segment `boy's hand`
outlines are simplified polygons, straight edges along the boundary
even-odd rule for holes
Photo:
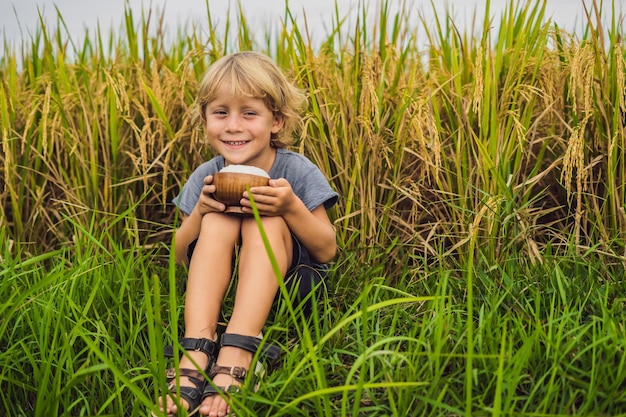
[[[260,215],[269,216],[282,216],[287,213],[297,197],[294,193],[289,183],[285,178],[269,180],[269,186],[261,187],[254,187],[250,189],[251,193]],[[241,201],[242,209],[245,213],[253,213],[247,191],[246,190]]]
[[[216,191],[216,187],[213,184],[213,177],[214,176],[210,175],[204,178],[204,184],[196,207],[200,215],[204,216],[202,215],[212,212],[222,212],[227,208],[224,204],[214,199],[213,193]]]

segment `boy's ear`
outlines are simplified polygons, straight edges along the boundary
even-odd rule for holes
[[[278,114],[274,116],[274,122],[271,130],[274,134],[279,132],[282,129],[284,125],[284,116],[280,114]]]

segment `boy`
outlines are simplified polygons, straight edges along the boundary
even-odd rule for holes
[[[180,405],[186,407],[192,415],[197,409],[202,415],[223,416],[230,411],[227,403],[213,386],[205,381],[194,364],[205,370],[220,392],[227,392],[242,382],[260,343],[259,338],[278,290],[279,286],[252,212],[249,197],[245,192],[240,201],[244,215],[224,214],[225,206],[211,197],[215,191],[212,174],[229,165],[248,165],[263,169],[271,178],[269,186],[250,188],[252,196],[261,216],[262,224],[283,277],[287,279],[297,271],[323,270],[324,264],[332,260],[336,253],[336,236],[327,212],[337,201],[338,197],[318,167],[304,156],[285,149],[287,143],[299,120],[304,99],[299,90],[289,83],[274,62],[264,55],[253,52],[240,52],[223,57],[211,66],[202,80],[196,102],[209,144],[218,156],[196,168],[174,201],[182,214],[182,222],[175,236],[175,256],[178,263],[190,263],[184,311],[185,333],[181,345],[190,352],[180,360],[180,369],[167,372],[171,392],[176,393],[176,371],[180,376]],[[240,248],[237,266],[237,284],[232,315],[219,345],[216,335],[221,306],[231,278],[236,246]],[[315,276],[299,273],[301,293],[315,283]],[[169,415],[176,415],[177,403],[168,397],[166,403],[161,405]],[[276,356],[275,348],[271,344],[265,353]]]

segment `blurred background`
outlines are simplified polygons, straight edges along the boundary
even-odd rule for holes
[[[143,10],[152,10],[163,14],[165,26],[173,37],[181,30],[190,29],[195,26],[201,30],[208,26],[207,3],[212,19],[218,29],[231,17],[238,14],[239,5],[250,20],[248,24],[262,35],[268,28],[280,26],[286,3],[298,22],[304,22],[305,16],[310,33],[314,39],[324,38],[330,30],[333,15],[338,11],[340,17],[344,17],[364,2],[355,0],[263,0],[216,1],[208,0],[153,0],[149,1],[131,0],[111,0],[107,1],[81,0],[5,0],[0,2],[0,39],[13,43],[22,40],[29,40],[40,19],[54,27],[58,13],[63,17],[68,34],[76,41],[80,41],[87,31],[93,35],[99,26],[105,35],[110,30],[117,31],[123,22],[125,7],[129,7],[138,18]],[[471,26],[475,10],[477,22],[482,22],[487,0],[449,0],[443,1],[412,0],[405,2],[415,18],[417,27],[420,14],[428,21],[436,14],[441,15],[448,8],[456,23],[462,31]],[[591,1],[575,0],[547,0],[546,16],[570,33],[579,33],[586,22],[585,5],[590,9]],[[497,22],[509,0],[491,0],[490,7],[493,22]],[[613,5],[611,1],[604,1],[601,6],[603,15],[609,19]],[[375,13],[380,0],[367,1],[369,13]],[[614,5],[618,13],[626,8],[626,0],[615,0]],[[392,14],[399,9],[401,1],[389,1],[389,7]],[[354,19],[356,15],[352,13],[349,18]]]

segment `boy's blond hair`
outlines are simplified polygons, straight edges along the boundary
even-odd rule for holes
[[[222,57],[209,67],[200,84],[195,106],[196,110],[203,121],[206,122],[206,108],[209,103],[217,98],[218,93],[224,85],[229,85],[233,96],[251,97],[263,100],[266,106],[276,115],[282,116],[284,120],[284,125],[280,132],[271,135],[270,145],[276,148],[283,148],[290,144],[293,139],[292,135],[301,119],[301,112],[305,104],[306,100],[301,91],[289,82],[277,65],[268,57],[260,53],[249,51],[235,53]]]

